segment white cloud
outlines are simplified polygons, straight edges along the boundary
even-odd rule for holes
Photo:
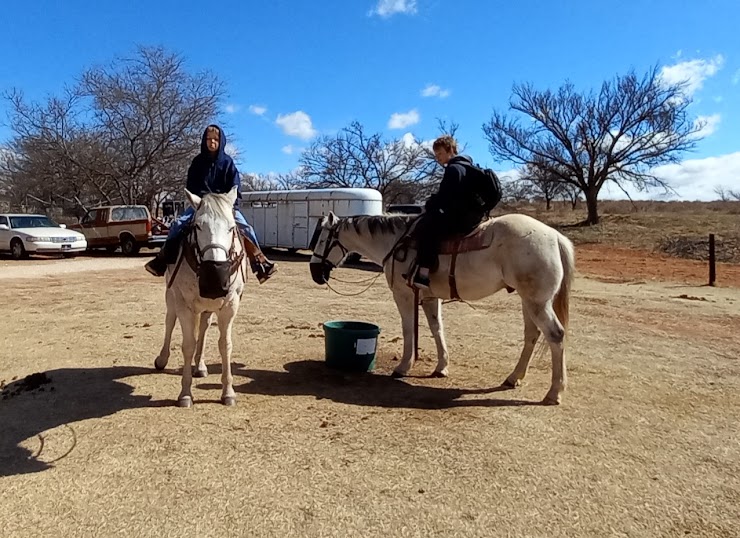
[[[417,144],[416,140],[413,134],[409,132],[407,132],[400,139],[403,145],[408,148],[416,146]]]
[[[233,104],[226,104],[225,109],[226,113],[231,114],[233,114],[239,111],[241,107],[239,105]]]
[[[421,92],[422,97],[434,97],[445,98],[449,96],[451,92],[447,89],[443,89],[439,86],[435,84],[428,84]]]
[[[317,133],[312,124],[312,121],[309,115],[302,111],[297,111],[293,113],[285,115],[279,114],[276,120],[276,124],[281,127],[284,133],[290,136],[295,136],[304,140],[307,140],[315,136]]]
[[[502,184],[504,190],[506,190],[506,184],[510,183],[514,183],[520,180],[522,176],[522,168],[513,168],[506,170],[495,170],[495,172],[499,178]]]
[[[710,116],[698,116],[695,123],[697,124],[701,123],[705,124],[703,126],[695,135],[696,138],[704,138],[714,133],[718,126],[721,121],[721,114],[714,114]]]
[[[419,113],[415,108],[410,111],[405,113],[393,113],[390,118],[388,124],[388,128],[393,129],[403,129],[409,126],[419,123],[420,119]]]
[[[655,175],[665,181],[676,191],[678,195],[665,195],[663,189],[653,189],[648,191],[640,192],[627,184],[627,191],[633,199],[639,200],[652,199],[667,199],[693,201],[693,200],[708,201],[719,199],[714,188],[736,189],[740,172],[740,152],[700,159],[689,159],[676,164],[661,165],[652,170]],[[603,190],[603,198],[625,198],[624,193],[608,181]]]
[[[733,85],[738,85],[736,84],[740,83],[740,69],[738,69],[734,74],[732,78],[732,81]]]
[[[294,153],[295,149],[292,145],[286,145],[281,148],[281,151],[285,154],[290,155]]]
[[[241,151],[238,146],[231,142],[227,141],[226,145],[224,149],[227,154],[230,155],[233,159],[238,160],[239,156],[241,155]]]
[[[740,177],[740,151],[730,154],[714,157],[686,160],[678,164],[663,165],[653,170],[656,175],[666,180],[678,193],[680,198],[686,200],[711,200],[718,199],[714,189],[719,186],[727,188],[735,188]]]
[[[701,59],[689,60],[677,63],[671,66],[664,66],[660,72],[660,77],[665,83],[672,84],[685,83],[684,92],[688,98],[701,89],[705,80],[714,75],[721,69],[724,64],[724,60],[723,55],[719,54],[714,57],[709,59]]]
[[[260,105],[250,105],[249,108],[249,112],[256,115],[261,116],[262,116],[266,113],[267,109],[267,107]]]
[[[417,11],[417,4],[416,0],[378,0],[376,7],[369,12],[369,16],[376,15],[385,18],[391,17],[396,14],[415,14]]]

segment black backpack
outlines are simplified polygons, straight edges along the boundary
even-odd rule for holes
[[[489,213],[500,201],[502,197],[502,192],[500,182],[494,171],[488,168],[484,169],[477,166],[464,163],[458,163],[464,165],[466,172],[467,185],[471,192],[475,197],[477,202],[484,213]]]

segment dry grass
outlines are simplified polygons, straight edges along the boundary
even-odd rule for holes
[[[0,526],[2,536],[424,536],[490,537],[699,536],[740,536],[740,458],[736,422],[740,406],[740,290],[691,288],[660,284],[616,285],[580,278],[576,282],[569,343],[570,385],[560,408],[537,406],[549,386],[549,359],[536,359],[523,388],[500,392],[496,387],[513,368],[522,338],[517,296],[502,294],[476,305],[450,304],[445,309],[452,370],[450,379],[411,378],[399,381],[388,378],[401,347],[399,322],[388,290],[379,283],[355,300],[337,296],[309,281],[305,262],[283,262],[278,277],[263,286],[250,285],[235,330],[237,408],[219,406],[220,385],[213,337],[207,346],[212,376],[196,383],[194,409],[177,409],[179,352],[175,351],[165,374],[152,371],[163,330],[163,287],[140,269],[45,277],[43,281],[3,280],[6,315],[0,318],[0,379],[5,385],[0,406]],[[374,375],[344,375],[324,368],[321,323],[331,318],[372,320],[381,326],[378,368]],[[424,325],[417,375],[432,372],[433,344]],[[19,382],[33,372],[44,372],[51,381],[24,391]],[[342,270],[348,280],[366,275],[354,270]]]
[[[740,264],[740,249],[736,248],[740,240],[740,202],[637,202],[633,204],[628,201],[604,201],[599,204],[601,220],[598,225],[587,227],[575,226],[586,218],[586,211],[582,208],[572,211],[569,204],[556,203],[550,211],[546,211],[543,205],[522,205],[502,208],[502,211],[515,211],[527,213],[561,230],[577,244],[599,243],[608,245],[623,246],[649,252],[668,252],[661,247],[670,243],[670,239],[683,238],[689,242],[706,241],[710,233],[715,234],[718,259]],[[706,259],[707,252],[694,249],[688,257],[695,259]]]

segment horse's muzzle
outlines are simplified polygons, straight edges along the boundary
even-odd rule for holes
[[[331,271],[331,267],[327,264],[318,262],[309,263],[310,267],[311,276],[315,283],[322,285],[326,283],[329,279]]]
[[[231,263],[228,261],[212,261],[208,260],[201,263],[198,280],[200,297],[211,299],[216,299],[225,297],[229,291],[231,276]]]

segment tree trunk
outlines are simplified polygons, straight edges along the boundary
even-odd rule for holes
[[[598,190],[594,189],[589,189],[584,191],[586,202],[588,214],[586,219],[585,224],[590,225],[594,225],[599,223],[598,204]]]
[[[586,207],[588,210],[588,215],[586,218],[586,224],[591,225],[599,223],[598,195],[598,192],[594,189],[590,189],[585,192],[586,196]]]

